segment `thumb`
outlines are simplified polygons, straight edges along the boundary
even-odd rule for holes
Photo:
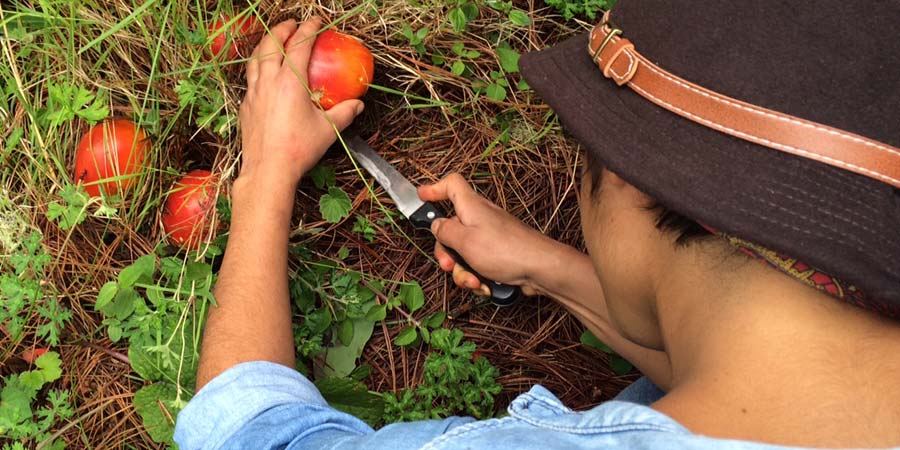
[[[435,183],[430,185],[426,185],[419,188],[418,193],[421,199],[427,201],[441,201],[449,199],[453,204],[457,211],[464,210],[470,202],[479,196],[472,189],[468,182],[458,173],[452,173]]]
[[[457,216],[449,219],[444,218],[435,220],[431,226],[431,230],[436,239],[442,244],[459,252],[463,251],[462,247],[464,246],[468,232],[467,227],[461,223]]]
[[[325,113],[331,120],[338,129],[339,131],[345,129],[364,109],[364,103],[359,100],[347,100],[337,104],[327,111]]]

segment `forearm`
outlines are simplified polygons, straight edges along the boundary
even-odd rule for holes
[[[360,100],[344,100],[324,112],[310,96],[306,75],[313,44],[321,24],[317,18],[298,25],[294,20],[287,20],[267,30],[246,66],[247,91],[240,105],[239,117],[242,143],[241,172],[232,189],[232,217],[229,240],[214,294],[218,305],[208,313],[201,350],[197,382],[198,389],[230,367],[247,361],[268,361],[294,368],[295,363],[288,283],[288,238],[295,193],[300,177],[312,169],[336,138],[335,130],[344,130],[364,108]]]
[[[232,219],[229,240],[214,293],[217,305],[209,311],[201,350],[197,384],[198,390],[214,377],[237,364],[250,361],[269,361],[294,367],[294,355],[288,287],[287,245],[295,188],[293,184],[242,176],[235,182],[233,190]]]
[[[554,241],[552,246],[547,248],[540,269],[534,271],[533,283],[541,293],[554,299],[563,305],[593,334],[617,353],[631,362],[656,384],[663,388],[667,387],[671,377],[668,357],[664,352],[650,349],[636,344],[621,335],[612,325],[609,318],[602,287],[589,257],[572,247]]]

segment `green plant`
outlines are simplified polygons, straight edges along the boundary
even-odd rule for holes
[[[426,300],[420,284],[413,282],[401,283],[368,279],[361,273],[344,269],[333,260],[314,261],[312,253],[300,246],[292,247],[292,252],[302,262],[289,281],[293,313],[299,318],[293,321],[298,370],[316,380],[316,384],[332,406],[358,416],[373,425],[379,424],[383,414],[383,403],[381,394],[369,392],[361,382],[368,374],[368,367],[357,362],[373,333],[375,324],[386,320],[389,310],[398,313],[401,320],[388,322],[408,325],[395,339],[397,345],[411,345],[420,340],[429,341],[433,329],[440,327],[446,317],[445,313],[439,312],[418,321],[413,315],[424,307]],[[339,249],[339,260],[346,257],[346,247]]]
[[[133,403],[136,411],[141,418],[144,428],[153,440],[160,443],[167,443],[170,447],[174,446],[173,436],[174,432],[174,419],[184,406],[186,402],[178,389],[169,383],[154,383],[141,388],[134,394]]]
[[[352,206],[351,200],[345,191],[336,186],[336,175],[334,167],[322,164],[319,164],[310,171],[310,176],[315,186],[319,189],[325,190],[327,192],[321,196],[319,202],[319,210],[323,218],[330,223],[338,223],[349,216]]]
[[[59,192],[59,200],[54,200],[48,203],[46,215],[49,220],[56,221],[61,230],[69,230],[82,223],[87,218],[89,208],[96,203],[96,208],[92,214],[94,217],[113,218],[119,211],[105,203],[103,197],[90,197],[84,190],[81,185],[76,185],[66,182]],[[118,201],[120,197],[113,196],[106,198],[111,201]]]
[[[144,380],[151,383],[135,392],[134,405],[151,437],[157,442],[170,443],[174,429],[174,418],[192,396],[199,356],[198,352],[203,323],[209,305],[214,302],[211,290],[216,280],[207,257],[190,253],[191,259],[185,260],[175,257],[158,258],[153,254],[142,256],[120,271],[116,281],[107,282],[100,290],[94,308],[103,313],[107,333],[113,342],[128,341],[128,356],[132,369]],[[214,245],[215,253],[222,252]]]
[[[425,342],[430,342],[431,336],[431,331],[441,326],[446,317],[445,312],[438,312],[421,321],[415,320],[411,315],[407,315],[406,320],[409,325],[398,333],[394,340],[395,344],[401,346],[408,346],[417,342],[419,337]],[[425,304],[425,297],[421,287],[418,283],[413,282],[402,285],[397,296],[388,301],[384,306],[388,311],[401,305],[405,306],[409,313],[413,313],[422,308]]]
[[[500,102],[506,100],[509,83],[502,71],[495,71],[493,70],[489,72],[490,77],[490,81],[486,82],[482,80],[474,80],[472,83],[472,87],[476,92],[483,93],[490,99]]]
[[[460,58],[452,62],[450,66],[451,71],[454,75],[461,76],[465,75],[467,71],[471,74],[471,70],[463,59],[470,61],[481,56],[481,52],[466,49],[463,42],[455,42],[451,47],[451,52],[455,55]]]
[[[530,26],[532,23],[530,16],[524,11],[517,9],[512,9],[508,14],[508,18],[512,24],[522,27]]]
[[[325,189],[328,187],[334,186],[336,182],[336,171],[334,167],[326,164],[318,164],[308,173],[313,182],[318,189]]]
[[[432,347],[442,353],[426,361],[426,373],[434,374],[429,380],[434,384],[447,384],[442,388],[447,397],[436,404],[432,414],[447,414],[455,412],[484,415],[493,408],[493,396],[499,388],[493,381],[497,371],[484,359],[465,364],[464,359],[471,358],[475,345],[459,342],[462,333],[437,330],[446,318],[446,313],[440,312],[418,321],[412,315],[425,306],[425,295],[418,283],[398,283],[392,295],[381,280],[368,280],[360,273],[343,269],[331,260],[313,262],[312,253],[301,247],[293,247],[292,252],[300,257],[301,266],[291,278],[290,289],[293,313],[301,319],[294,321],[294,336],[298,359],[298,371],[316,379],[316,385],[329,403],[336,408],[355,415],[374,426],[384,420],[388,422],[400,420],[385,411],[393,396],[369,392],[362,381],[371,369],[356,363],[372,335],[375,323],[386,320],[389,311],[397,311],[402,318],[399,323],[409,324],[393,340],[397,345],[408,346],[420,341],[432,342]],[[470,394],[477,385],[490,399],[477,399]],[[449,362],[449,374],[441,374],[439,365]],[[465,381],[460,392],[446,386]],[[421,395],[432,395],[427,389]]]
[[[600,14],[614,6],[616,0],[546,0],[545,3],[549,6],[553,7],[562,14],[565,20],[571,20],[577,15],[583,14],[592,20],[596,20]]]
[[[506,100],[508,93],[507,89],[510,88],[510,83],[506,75],[519,72],[518,63],[521,55],[510,47],[506,42],[501,42],[495,49],[500,68],[500,70],[493,70],[489,71],[490,81],[478,80],[473,80],[471,86],[476,92],[483,93],[489,98],[496,101],[502,101]],[[518,91],[528,89],[527,84],[523,84],[525,80],[520,80],[517,86]]]
[[[374,242],[377,231],[373,224],[367,217],[360,215],[356,215],[356,221],[354,224],[352,231],[359,234],[370,243]]]
[[[226,108],[226,98],[216,78],[205,75],[181,79],[177,84],[175,89],[180,107],[188,113],[198,127],[208,129],[224,137],[229,136],[236,124],[237,118],[235,112]]]
[[[491,417],[494,413],[494,396],[501,392],[501,386],[495,381],[500,372],[485,358],[474,356],[476,348],[474,343],[463,340],[463,333],[458,330],[441,329],[432,332],[430,342],[432,352],[426,357],[422,382],[397,394],[389,393],[384,394],[385,403],[383,421],[387,423],[406,421],[443,418],[455,414],[464,414],[479,418]]]
[[[339,223],[348,216],[352,207],[351,201],[347,193],[340,188],[335,186],[328,187],[327,193],[322,195],[319,202],[319,209],[322,216],[328,223]]]
[[[316,384],[325,399],[336,408],[355,415],[373,426],[377,425],[383,412],[383,402],[380,395],[370,392],[361,382],[367,375],[367,371],[357,366],[357,361],[373,333],[375,322],[385,319],[384,315],[373,314],[378,308],[376,298],[385,289],[379,280],[366,281],[360,273],[343,269],[332,260],[314,261],[311,252],[301,246],[292,247],[292,253],[299,257],[301,265],[292,276],[289,284],[293,314],[300,319],[293,321],[293,328],[298,370],[308,376],[316,378]],[[339,259],[343,260],[349,255],[345,246],[339,250]]]
[[[333,377],[328,377],[314,383],[322,395],[332,407],[353,415],[373,426],[379,424],[384,413],[384,401],[380,394],[369,391],[362,382],[352,377],[343,378]]]
[[[457,5],[449,11],[448,19],[454,32],[457,34],[461,34],[466,30],[468,22],[477,19],[480,13],[478,6],[475,2],[463,0],[456,0],[452,2]]]
[[[92,124],[104,119],[109,115],[108,101],[103,94],[98,95],[83,87],[68,83],[59,83],[50,81],[47,86],[49,97],[46,107],[42,112],[42,119],[54,127],[73,120],[77,117],[85,120]]]
[[[60,378],[62,374],[60,355],[55,352],[48,352],[35,359],[35,369],[4,377],[2,386],[0,386],[0,437],[16,440],[30,440],[52,449],[60,449],[65,447],[65,442],[57,440],[50,440],[49,430],[56,422],[68,419],[74,414],[67,391],[51,389],[45,392],[44,399],[48,406],[35,410],[33,403],[38,399],[38,395],[45,386]],[[4,444],[3,449],[25,448],[22,442]]]
[[[633,365],[627,360],[617,354],[607,345],[594,336],[589,330],[585,330],[581,336],[580,341],[583,345],[600,350],[609,356],[610,368],[618,375],[625,375],[632,371]]]
[[[292,276],[289,285],[293,311],[299,320],[294,320],[294,336],[298,359],[297,367],[302,373],[309,374],[312,367],[318,377],[348,377],[356,368],[357,360],[373,332],[375,322],[385,318],[372,316],[371,311],[378,307],[376,297],[384,291],[383,282],[376,280],[365,280],[361,273],[345,270],[331,260],[314,261],[311,252],[301,246],[292,248],[292,253],[300,257],[300,266]],[[324,365],[313,365],[314,359],[324,355]],[[342,248],[338,253],[346,253],[346,248]]]
[[[401,27],[401,33],[407,40],[410,47],[414,48],[419,55],[424,55],[426,51],[424,44],[425,39],[429,33],[428,27],[424,27],[414,31],[409,24],[404,22]]]
[[[81,223],[86,219],[89,201],[89,197],[83,190],[72,184],[66,183],[63,188],[59,193],[60,201],[55,200],[49,203],[46,214],[48,219],[56,221],[61,229],[68,230]]]
[[[491,8],[507,15],[509,21],[514,25],[521,27],[529,26],[532,22],[530,16],[525,11],[515,8],[512,1],[494,0],[485,0],[484,3]]]
[[[24,129],[21,127],[14,127],[6,138],[2,153],[0,153],[0,164],[6,164],[9,158],[9,155],[21,144],[24,133]]]
[[[520,53],[514,50],[505,42],[501,42],[495,49],[497,54],[500,66],[505,73],[515,73],[519,72],[519,65]]]
[[[61,305],[58,297],[52,294],[52,287],[44,282],[46,278],[46,267],[51,263],[51,258],[42,245],[40,232],[34,231],[24,237],[12,254],[0,262],[0,299],[0,326],[4,326],[14,342],[21,340],[27,323],[36,324],[34,333],[37,339],[44,339],[52,346],[58,346],[60,333],[65,322],[71,318],[72,313]],[[37,312],[37,320],[32,316]]]

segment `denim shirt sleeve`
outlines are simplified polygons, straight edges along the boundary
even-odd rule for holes
[[[365,448],[389,448],[396,450],[419,448],[436,437],[473,419],[456,417],[447,419],[396,424],[384,427],[377,432],[359,419],[330,407],[312,383],[295,370],[278,364],[266,362],[248,362],[233,367],[216,377],[199,392],[178,415],[174,437],[181,450],[207,450],[248,448],[263,449],[289,448],[294,449]]]
[[[542,386],[535,386],[512,402],[505,417],[481,421],[456,417],[447,419],[393,424],[376,431],[360,420],[329,407],[312,383],[293,369],[269,362],[250,362],[235,366],[215,378],[198,393],[178,416],[174,438],[182,450],[257,449],[301,450],[358,450],[367,449],[408,450],[467,450],[471,449],[518,450],[789,450],[789,448],[736,440],[718,439],[695,435],[672,419],[649,407],[629,401],[609,401],[587,411],[572,411]]]

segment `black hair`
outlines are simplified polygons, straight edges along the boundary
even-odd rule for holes
[[[645,209],[656,214],[655,225],[660,231],[677,234],[675,245],[684,246],[713,236],[713,234],[695,221],[679,213],[660,203],[654,199]],[[591,196],[595,195],[598,191],[602,180],[603,164],[588,151],[585,155],[585,173],[591,177]]]

